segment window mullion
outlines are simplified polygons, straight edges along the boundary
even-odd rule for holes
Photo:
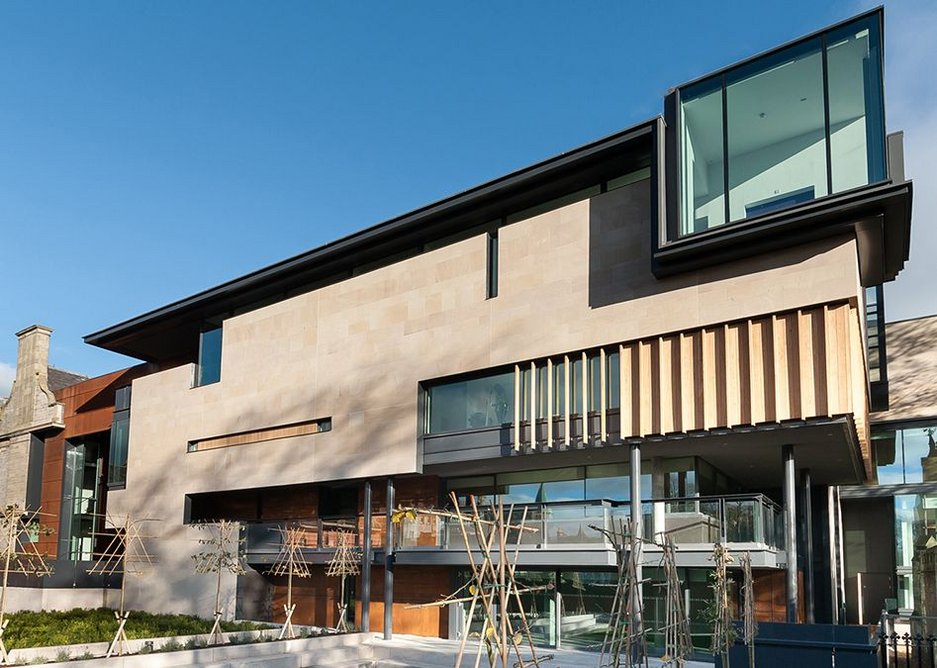
[[[722,133],[723,167],[724,205],[724,220],[726,224],[731,223],[730,211],[729,192],[730,188],[729,183],[729,152],[728,129],[727,94],[726,76],[724,73],[721,77],[722,117]]]
[[[828,62],[827,51],[827,38],[825,34],[821,36],[821,53],[823,98],[824,120],[825,135],[824,139],[826,163],[827,191],[827,195],[833,194],[832,165],[831,140],[831,130],[829,100]]]

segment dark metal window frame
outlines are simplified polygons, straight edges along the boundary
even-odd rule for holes
[[[127,465],[129,460],[129,428],[130,410],[128,408],[123,410],[114,411],[110,432],[108,450],[108,455],[106,485],[107,490],[117,490],[126,488]],[[116,426],[118,422],[123,420],[127,420],[127,444],[125,454],[126,458],[123,463],[123,476],[119,479],[112,479],[114,465],[118,463],[114,460],[115,448],[115,436],[117,432]]]
[[[488,231],[486,238],[486,299],[491,299],[498,296],[499,286],[500,253],[499,238],[499,226],[504,224],[503,218],[499,224]]]
[[[74,492],[76,471],[68,471],[68,451],[85,446],[87,442],[94,442],[99,448],[104,445],[109,448],[109,442],[95,439],[107,431],[84,434],[65,440],[63,448],[61,501],[58,522],[59,526],[56,540],[59,560],[72,562],[81,561],[72,559],[71,539],[73,538],[72,523],[75,512],[75,503]],[[106,508],[108,491],[112,488],[107,484],[106,473],[106,466],[104,466],[104,480],[96,481],[100,486],[97,490],[100,495],[96,500],[96,512],[99,516],[96,521],[98,531],[103,527],[103,516],[99,514],[102,508]],[[99,452],[98,457],[103,458],[104,453]]]
[[[419,437],[433,437],[443,435],[448,435],[473,431],[472,429],[460,429],[448,431],[436,432],[430,432],[431,407],[430,392],[433,388],[462,382],[483,379],[508,373],[514,373],[515,364],[506,364],[479,370],[454,374],[449,376],[418,382],[418,391],[421,397],[419,403],[422,413],[420,422],[421,428]],[[497,426],[478,429],[498,429],[505,428],[511,425],[512,421]]]
[[[820,201],[889,181],[885,142],[884,77],[884,10],[880,7],[786,43],[709,74],[697,78],[674,88],[665,99],[666,140],[665,161],[667,174],[666,203],[667,214],[663,229],[666,238],[655,240],[655,247],[660,248],[669,243],[700,236],[718,234],[726,229],[749,223],[779,213],[774,210],[734,221],[730,221],[729,208],[727,88],[733,78],[764,60],[819,39],[821,44],[822,71],[824,98],[824,133],[828,190],[826,195],[810,202]],[[870,172],[870,183],[859,187],[832,193],[832,158],[830,144],[830,134],[827,59],[827,36],[859,23],[869,21],[875,17],[876,23],[878,52],[876,56],[879,102],[875,109],[881,110],[881,153],[884,171],[878,180]],[[681,91],[719,79],[722,92],[723,188],[724,194],[725,222],[713,228],[681,234],[680,225],[682,221],[684,188],[682,166]],[[795,212],[802,204],[785,210]]]
[[[223,351],[223,317],[206,321],[199,331],[198,354],[194,371],[194,376],[192,380],[192,388],[202,387],[215,384],[221,381],[221,358]],[[204,334],[218,330],[221,339],[219,347],[218,370],[218,379],[207,382],[204,382],[202,376],[204,344]]]
[[[875,292],[875,304],[870,304],[867,300],[865,305],[866,333],[870,378],[870,410],[875,411],[889,410],[889,388],[887,368],[886,326],[885,313],[884,290],[882,283],[867,289]],[[871,356],[873,349],[877,352],[879,376],[877,380],[871,380],[872,363]],[[873,346],[873,336],[876,340]]]

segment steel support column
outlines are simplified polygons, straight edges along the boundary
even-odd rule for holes
[[[804,532],[804,569],[805,573],[804,580],[804,596],[806,612],[805,621],[813,624],[815,620],[814,599],[815,592],[812,520],[811,477],[809,469],[801,469],[801,481],[803,505],[802,513],[804,520],[803,524]]]
[[[372,492],[370,481],[364,481],[363,510],[364,514],[362,542],[361,587],[361,599],[362,611],[360,623],[362,631],[366,632],[370,631],[371,574],[371,563],[372,559],[371,546],[371,536],[372,520],[371,516]]]
[[[797,623],[799,593],[798,588],[798,574],[796,510],[796,475],[793,445],[784,445],[782,449],[782,459],[784,475],[783,488],[785,546],[787,562],[786,575],[786,621],[790,623]]]
[[[838,559],[835,502],[834,504],[835,490],[834,486],[828,486],[827,491],[827,524],[829,569],[832,619],[833,624],[840,624],[840,608]]]
[[[643,568],[641,564],[643,560],[643,552],[640,541],[644,534],[641,482],[641,448],[639,444],[632,444],[630,455],[630,511],[632,527],[639,540],[638,544],[640,552],[636,565],[636,576],[639,583],[643,581]],[[637,620],[640,624],[640,612],[642,608],[641,586],[638,586],[638,603],[636,611]]]
[[[386,492],[386,520],[384,545],[385,551],[384,586],[384,617],[383,634],[385,640],[391,640],[393,633],[393,613],[394,565],[395,559],[393,539],[393,531],[392,514],[395,504],[395,484],[393,478],[388,478]]]

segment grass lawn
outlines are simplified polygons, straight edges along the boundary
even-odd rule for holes
[[[76,609],[68,611],[19,612],[8,615],[9,624],[2,637],[8,649],[97,642],[110,642],[113,638],[118,625],[112,609],[99,608],[94,610]],[[206,634],[210,632],[213,621],[187,615],[154,614],[138,611],[131,611],[125,628],[128,639],[151,638],[184,635]],[[247,631],[267,628],[267,625],[248,622],[222,622],[222,630],[227,631]]]

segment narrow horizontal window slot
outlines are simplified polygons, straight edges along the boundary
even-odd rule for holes
[[[331,418],[323,418],[316,420],[231,434],[192,441],[188,443],[188,451],[192,452],[244,445],[300,436],[311,435],[331,430]]]

